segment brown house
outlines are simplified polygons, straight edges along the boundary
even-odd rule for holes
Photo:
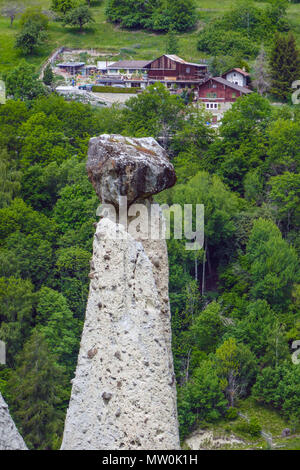
[[[213,123],[221,119],[225,111],[227,111],[238,98],[253,92],[249,88],[240,86],[221,77],[213,77],[198,85],[198,101],[203,103],[207,111],[210,111],[213,115]]]
[[[175,82],[182,85],[182,86],[201,83],[208,75],[207,65],[187,62],[175,55],[164,55],[148,63],[144,69],[148,71],[148,81],[154,80],[152,81],[158,80],[166,82]]]

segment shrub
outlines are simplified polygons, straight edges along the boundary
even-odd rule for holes
[[[197,46],[200,51],[208,53],[215,56],[220,55],[234,55],[238,53],[244,57],[251,57],[257,55],[259,49],[257,44],[252,40],[246,37],[243,33],[236,31],[228,31],[221,29],[207,28],[199,34],[198,46]]]
[[[233,420],[237,419],[238,415],[238,412],[236,408],[232,407],[231,407],[227,409],[226,414],[226,419],[229,420]]]
[[[254,436],[259,436],[261,432],[262,428],[257,418],[253,417],[250,419],[249,426],[249,432],[251,436],[256,437]]]

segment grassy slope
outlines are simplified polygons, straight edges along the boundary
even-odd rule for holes
[[[238,410],[250,418],[253,417],[257,418],[264,431],[272,435],[274,444],[277,449],[285,450],[292,449],[296,450],[300,449],[300,427],[295,434],[287,438],[282,438],[281,435],[283,429],[289,427],[289,423],[274,409],[258,404],[251,397],[239,402]],[[266,449],[266,441],[261,437],[251,437],[248,433],[245,434],[238,430],[238,424],[244,422],[243,418],[239,417],[237,420],[231,421],[222,421],[215,424],[211,424],[207,426],[207,430],[212,430],[215,438],[226,437],[228,438],[230,435],[234,435],[240,438],[244,441],[244,444],[233,444],[232,446],[226,445],[222,446],[222,450],[228,448],[235,449]]]
[[[52,50],[62,45],[78,48],[94,48],[102,52],[110,53],[115,52],[119,53],[121,48],[129,48],[129,52],[123,52],[121,57],[141,59],[139,58],[152,59],[165,52],[165,34],[153,34],[140,31],[125,31],[105,22],[105,0],[101,1],[95,1],[92,9],[96,22],[81,34],[75,29],[65,27],[60,23],[54,22],[50,23],[48,43],[32,56],[26,59],[38,67],[49,55]],[[13,66],[23,57],[13,48],[15,35],[19,28],[18,19],[11,29],[9,25],[11,21],[7,18],[0,17],[0,72]],[[196,0],[200,16],[199,29],[211,19],[221,14],[231,6],[233,0]],[[197,31],[179,35],[180,53],[186,60],[200,60],[204,55],[197,50]],[[298,42],[300,45],[300,4],[294,4],[289,7],[289,18],[297,35]],[[51,0],[41,0],[37,3],[44,8],[49,8]],[[35,0],[23,0],[23,4],[32,4]],[[0,7],[4,4],[9,0],[0,0]]]

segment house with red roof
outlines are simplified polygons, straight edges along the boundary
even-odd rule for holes
[[[224,112],[228,110],[239,97],[253,93],[248,87],[241,86],[229,81],[222,77],[211,77],[197,87],[198,98],[198,102],[202,103],[207,111],[211,112],[213,116],[212,122],[215,124],[222,119]]]

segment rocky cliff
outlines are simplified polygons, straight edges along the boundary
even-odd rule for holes
[[[9,412],[8,406],[0,393],[0,450],[28,450],[12,419]]]
[[[76,374],[73,380],[71,398],[66,419],[62,449],[179,449],[175,380],[171,348],[170,313],[168,291],[168,260],[165,240],[144,239],[138,230],[135,236],[129,233],[124,225],[105,217],[97,225],[93,245],[93,257],[91,261],[90,288]],[[126,139],[122,136],[105,136],[91,140],[87,167],[89,176],[102,202],[111,202],[118,210],[119,196],[128,196],[129,204],[137,200],[147,208],[151,206],[151,195],[174,184],[176,178],[173,168],[163,150],[153,139]],[[156,210],[162,224],[162,217],[156,205]]]

